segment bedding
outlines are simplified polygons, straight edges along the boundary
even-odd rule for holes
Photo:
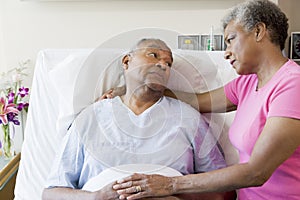
[[[103,171],[97,176],[91,179],[84,185],[82,189],[84,190],[93,192],[98,190],[102,188],[108,184],[112,182],[112,180],[119,180],[133,173],[157,174],[158,174],[171,177],[178,176],[182,176],[182,174],[176,170],[173,169],[169,167],[159,165],[147,164],[130,164],[128,165],[121,165],[117,167],[112,167],[107,169]]]
[[[97,97],[110,88],[123,85],[124,81],[122,77],[121,59],[127,49],[100,49],[47,49],[39,52],[36,63],[31,91],[30,104],[24,136],[24,140],[22,148],[21,160],[16,182],[15,195],[16,200],[36,200],[41,199],[42,191],[54,157],[62,139],[68,128],[78,113],[88,105],[94,102]],[[223,59],[223,52],[213,52],[178,50],[173,50],[174,61],[168,86],[170,89],[187,91],[192,92],[201,92],[215,88],[233,79],[236,75],[228,62]],[[231,122],[234,113],[230,114],[206,114],[205,117],[208,122],[210,127],[220,143],[224,151],[227,164],[235,163],[237,158],[235,150],[231,146],[227,137],[228,126]]]

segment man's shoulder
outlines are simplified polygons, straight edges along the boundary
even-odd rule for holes
[[[165,99],[168,103],[169,104],[171,109],[175,107],[178,108],[180,108],[180,112],[182,113],[182,116],[186,116],[190,118],[197,118],[201,117],[201,114],[194,108],[190,105],[180,100],[169,97],[165,97]],[[172,109],[175,110],[177,109]]]
[[[109,105],[110,100],[103,100],[101,101],[95,102],[89,105],[80,111],[76,117],[73,123],[76,127],[76,130],[80,133],[86,133],[90,131],[91,131],[91,133],[95,132],[91,130],[96,130],[99,124],[99,119],[110,119],[110,114],[106,112],[103,108],[107,108],[107,105]],[[110,109],[105,109],[108,110]]]
[[[169,97],[165,97],[166,101],[168,101],[169,102],[171,106],[178,106],[178,105],[182,107],[185,110],[190,112],[194,112],[199,114],[199,112],[189,104],[186,103],[180,100]]]
[[[82,120],[80,121],[84,121],[89,120],[89,121],[94,120],[96,115],[99,111],[99,110],[103,111],[104,110],[103,108],[107,107],[107,104],[108,106],[110,101],[111,103],[111,99],[104,100],[98,101],[91,104],[83,108],[77,115],[75,119],[77,121]]]
[[[98,101],[91,104],[82,109],[83,110],[79,113],[84,114],[88,114],[102,108],[103,107],[105,107],[109,105],[112,101],[112,99],[105,99]]]

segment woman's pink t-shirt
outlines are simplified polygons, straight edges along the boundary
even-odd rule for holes
[[[237,106],[237,110],[235,118],[229,131],[229,136],[232,143],[239,151],[240,163],[248,162],[255,144],[258,138],[261,133],[266,121],[270,117],[286,117],[300,119],[300,66],[290,59],[280,68],[268,83],[257,91],[256,90],[258,80],[256,74],[247,75],[243,75],[225,85],[225,93],[228,99]],[[239,190],[239,200],[260,200],[264,199],[271,200],[280,200],[284,199],[295,200],[300,200],[300,145],[289,159],[280,165],[265,184],[260,187],[252,187]]]

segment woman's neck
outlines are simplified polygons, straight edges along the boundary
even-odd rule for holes
[[[272,78],[276,73],[288,60],[288,58],[284,57],[281,52],[276,52],[278,53],[274,53],[271,55],[264,56],[271,59],[264,59],[264,60],[260,65],[258,73],[257,71],[258,82],[257,89],[258,89],[264,86],[267,82],[271,80]]]

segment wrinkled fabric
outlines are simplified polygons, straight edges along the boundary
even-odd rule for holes
[[[107,99],[96,103],[90,106],[81,113],[76,119],[64,140],[62,148],[56,159],[47,183],[47,187],[61,186],[75,188],[82,188],[85,183],[91,178],[97,175],[106,168],[127,164],[155,164],[168,166],[184,174],[198,173],[225,167],[225,161],[217,145],[216,139],[208,131],[208,126],[197,111],[188,105],[177,100],[165,97],[161,98],[158,102],[139,115],[134,114],[128,107],[124,105],[119,96],[112,99]]]

